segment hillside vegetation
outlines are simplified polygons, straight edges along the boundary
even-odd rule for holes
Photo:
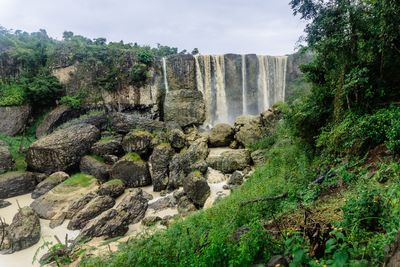
[[[332,0],[328,1],[292,0],[291,5],[295,13],[308,22],[306,30],[307,49],[314,53],[313,62],[301,68],[312,85],[311,92],[287,106],[280,106],[285,116],[272,136],[267,136],[253,147],[267,149],[266,156],[267,160],[245,184],[213,207],[172,224],[167,230],[133,240],[122,246],[118,252],[99,258],[86,258],[81,266],[249,266],[253,264],[265,264],[275,255],[280,255],[281,262],[288,261],[291,266],[378,266],[390,261],[390,257],[396,252],[388,247],[394,240],[400,228],[400,167],[399,163],[400,141],[400,77],[399,73],[400,57],[400,4],[397,0],[363,1]]]

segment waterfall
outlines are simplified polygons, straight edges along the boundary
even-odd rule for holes
[[[166,59],[164,56],[162,59],[163,74],[164,78],[164,82],[165,92],[168,93],[169,89],[167,75],[167,70]]]
[[[285,100],[286,73],[287,65],[287,56],[244,55],[195,55],[195,65],[197,89],[203,94],[206,107],[206,117],[205,126],[211,126],[221,122],[233,123],[233,117],[242,114],[256,115],[271,107],[277,102]]]
[[[246,84],[247,80],[246,73],[246,56],[244,55],[242,55],[242,92],[242,114],[247,114],[247,95]]]

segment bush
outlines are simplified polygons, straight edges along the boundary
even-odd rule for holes
[[[63,92],[63,89],[56,77],[46,74],[42,74],[35,77],[26,79],[24,81],[27,94],[29,100],[33,106],[43,106],[54,105],[55,101],[60,97]]]
[[[81,105],[81,101],[82,101],[80,97],[78,96],[63,96],[60,100],[60,104],[66,105],[72,108],[79,108]]]
[[[0,106],[18,106],[24,104],[26,101],[26,94],[24,88],[19,85],[15,83],[9,84],[1,84],[0,82]]]
[[[142,63],[138,63],[140,64],[135,64],[131,69],[130,74],[131,72],[132,81],[135,83],[142,83],[146,81],[148,77],[148,66]]]

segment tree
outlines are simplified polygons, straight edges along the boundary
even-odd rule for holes
[[[75,34],[71,31],[64,31],[63,34],[63,40],[70,40],[74,35]]]
[[[199,54],[199,49],[198,48],[194,48],[191,53],[192,55],[196,55]]]

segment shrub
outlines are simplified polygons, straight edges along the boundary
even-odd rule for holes
[[[82,101],[80,97],[78,96],[63,96],[60,100],[60,104],[63,104],[68,106],[72,108],[79,108],[81,105],[81,101]]]
[[[37,106],[42,106],[53,105],[58,98],[60,97],[63,92],[63,89],[56,77],[46,74],[42,74],[32,78],[24,79],[24,86],[25,86],[28,98],[32,105]]]
[[[148,66],[142,63],[137,63],[139,64],[135,64],[131,69],[130,74],[134,83],[142,83],[146,81],[148,77]]]
[[[26,94],[24,88],[19,85],[15,83],[8,84],[4,84],[0,83],[0,106],[18,106],[24,104],[26,100]]]

